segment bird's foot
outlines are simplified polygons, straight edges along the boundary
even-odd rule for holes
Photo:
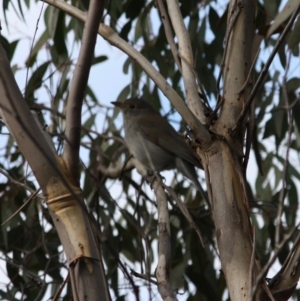
[[[146,179],[149,184],[151,188],[152,189],[153,189],[153,185],[155,180],[158,180],[160,183],[160,181],[164,181],[166,179],[160,175],[159,172],[153,172],[152,170],[148,170],[147,173]]]

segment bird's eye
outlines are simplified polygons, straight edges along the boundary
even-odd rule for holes
[[[132,104],[128,107],[130,107],[130,109],[135,109],[135,106],[136,105]]]

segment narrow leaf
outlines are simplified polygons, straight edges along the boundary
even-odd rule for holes
[[[280,13],[275,17],[274,22],[269,29],[267,34],[267,38],[269,38],[276,30],[285,20],[291,16],[291,15],[300,4],[300,0],[289,0],[288,2]]]

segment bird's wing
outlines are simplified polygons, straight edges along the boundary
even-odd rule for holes
[[[155,144],[160,146],[165,150],[189,162],[195,166],[201,167],[201,165],[192,151],[188,146],[183,139],[174,129],[168,122],[168,121],[159,115],[153,114],[150,116],[146,118],[148,119],[142,118],[138,119],[137,124],[139,129],[142,136],[150,141]]]

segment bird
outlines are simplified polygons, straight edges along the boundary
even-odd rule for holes
[[[142,98],[130,98],[122,102],[112,102],[112,104],[121,109],[123,116],[125,136],[126,143],[130,151],[137,160],[151,172],[160,172],[164,170],[176,169],[186,177],[190,179],[201,194],[204,199],[208,202],[207,194],[203,189],[198,179],[195,167],[203,168],[196,156],[184,140],[175,130],[164,117],[161,116],[159,112],[155,110],[151,104]]]

